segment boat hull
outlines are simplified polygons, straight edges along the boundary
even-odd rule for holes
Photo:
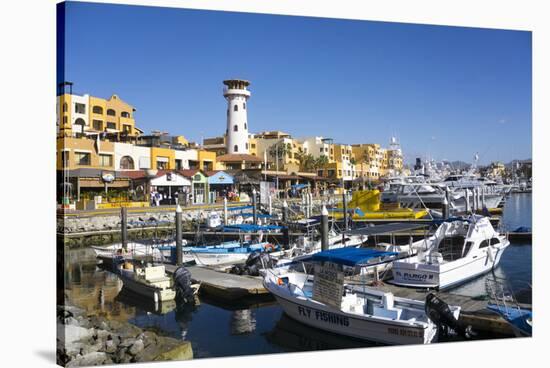
[[[403,261],[398,261],[394,262],[392,270],[393,280],[389,281],[394,285],[422,288],[429,288],[448,289],[457,286],[486,273],[497,267],[500,261],[504,248],[498,248],[493,251],[492,257],[487,253],[475,257],[470,257],[456,261],[438,265],[432,265]]]
[[[291,297],[284,293],[280,289],[264,279],[264,285],[274,296],[286,314],[293,319],[306,325],[330,332],[354,338],[385,344],[427,344],[437,339],[437,328],[433,325],[421,325],[405,322],[400,322],[389,319],[374,318],[369,316],[350,313],[346,313],[304,297]]]
[[[134,293],[148,299],[153,300],[156,302],[161,302],[175,299],[176,292],[172,289],[162,289],[152,286],[146,285],[131,278],[121,275],[121,278],[123,282],[123,286]]]

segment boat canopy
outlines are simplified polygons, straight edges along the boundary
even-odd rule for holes
[[[237,224],[233,225],[228,225],[224,226],[224,231],[227,232],[241,231],[246,232],[271,231],[269,230],[280,230],[284,228],[283,226],[269,225],[242,224]]]
[[[346,234],[353,235],[368,235],[366,236],[374,235],[391,233],[410,230],[418,229],[430,226],[431,222],[426,223],[392,223],[384,224],[373,226],[369,226],[346,231]]]
[[[317,262],[330,262],[347,266],[359,266],[368,264],[371,259],[380,258],[378,257],[395,256],[399,254],[397,253],[365,248],[345,247],[344,248],[340,248],[323,251],[314,254],[308,257],[302,258],[299,260],[302,262],[312,261]]]

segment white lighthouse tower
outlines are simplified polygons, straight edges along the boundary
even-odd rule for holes
[[[249,81],[238,79],[223,80],[224,88],[223,93],[228,103],[227,112],[227,120],[226,145],[228,154],[249,154],[248,132],[247,109],[247,101],[250,96],[250,92],[246,88],[250,85]]]

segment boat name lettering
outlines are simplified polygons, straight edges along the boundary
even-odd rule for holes
[[[422,337],[422,336],[419,331],[415,330],[406,329],[394,327],[389,327],[387,330],[388,334],[400,336],[413,337]]]
[[[397,272],[395,272],[397,276],[401,276],[405,279],[410,280],[432,280],[434,277],[434,275],[410,273],[408,272],[404,272],[402,275],[401,272],[395,271]]]
[[[349,326],[349,321],[348,317],[343,316],[336,314],[317,310],[313,310],[309,308],[301,306],[298,306],[298,311],[299,315],[306,317],[310,319],[314,319],[319,321],[345,326]]]

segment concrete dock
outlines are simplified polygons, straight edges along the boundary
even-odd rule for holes
[[[212,297],[221,299],[226,301],[239,300],[244,298],[265,297],[269,295],[268,291],[264,288],[260,277],[242,276],[219,271],[204,267],[194,266],[189,266],[188,269],[191,273],[192,279],[201,283],[201,287],[200,292],[207,294]],[[175,265],[165,265],[167,273],[172,274],[177,267]]]
[[[479,298],[451,293],[453,291],[440,291],[435,293],[449,305],[454,305],[462,307],[459,319],[466,325],[471,325],[473,330],[478,333],[482,333],[494,335],[513,336],[514,332],[508,323],[498,315],[492,312],[487,309],[487,300]],[[409,288],[392,285],[386,282],[374,287],[377,289],[387,292],[393,292],[394,296],[424,301],[429,291],[422,289]],[[521,304],[521,308],[531,309],[531,305]]]

